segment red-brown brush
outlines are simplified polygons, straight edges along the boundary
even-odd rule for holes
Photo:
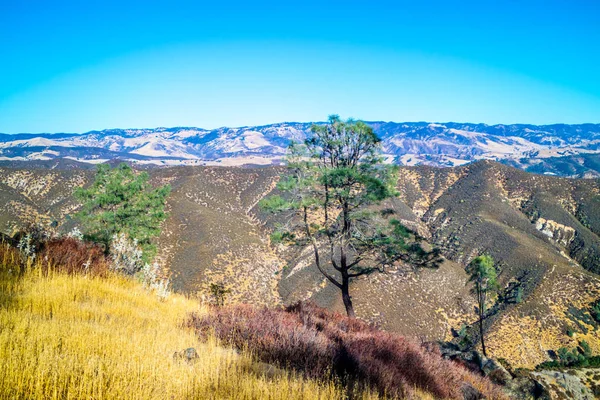
[[[50,269],[71,274],[78,273],[83,273],[95,276],[105,276],[109,269],[109,262],[106,258],[102,249],[98,245],[87,244],[70,237],[64,238],[52,239],[44,243],[43,249],[39,255],[42,268],[45,273]]]
[[[216,308],[206,315],[192,315],[187,323],[203,338],[214,333],[223,343],[239,349],[248,349],[261,361],[300,371],[311,377],[322,378],[333,374],[348,384],[357,384],[371,387],[388,396],[407,398],[416,397],[415,389],[431,393],[435,398],[462,399],[464,388],[471,386],[489,399],[504,398],[502,391],[486,379],[470,372],[451,361],[443,359],[439,354],[428,350],[416,342],[398,335],[382,331],[362,321],[331,312],[309,303],[299,303],[284,309],[257,308],[245,305]]]

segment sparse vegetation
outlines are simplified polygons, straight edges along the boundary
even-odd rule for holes
[[[218,306],[224,306],[225,302],[226,295],[232,291],[224,286],[226,285],[219,283],[210,283],[210,290],[212,297],[214,305]]]
[[[578,339],[588,341],[594,355],[599,354],[599,323],[592,318],[591,311],[597,303],[600,283],[597,277],[572,264],[569,258],[586,268],[596,265],[598,223],[597,180],[569,180],[546,176],[536,176],[493,163],[474,163],[464,167],[440,169],[425,166],[400,167],[398,177],[399,198],[384,201],[381,205],[383,219],[396,219],[422,232],[431,231],[431,242],[440,245],[449,260],[439,272],[425,271],[409,273],[398,267],[387,269],[390,273],[358,278],[349,288],[359,316],[376,321],[390,331],[401,331],[420,336],[436,337],[448,323],[458,331],[462,324],[473,324],[468,330],[473,343],[467,348],[480,347],[477,320],[471,312],[473,303],[460,281],[465,278],[461,265],[483,248],[506,263],[501,276],[503,286],[522,281],[524,301],[514,306],[514,290],[494,303],[484,324],[487,351],[492,355],[505,357],[515,367],[531,368],[548,359],[547,350],[565,346],[574,347]],[[161,227],[160,247],[166,249],[159,259],[167,261],[177,289],[187,293],[201,292],[208,299],[210,282],[226,282],[231,291],[226,303],[247,302],[260,305],[311,297],[314,301],[340,309],[341,296],[330,297],[337,289],[325,281],[312,261],[312,248],[270,245],[264,230],[284,226],[290,213],[270,214],[257,209],[256,202],[272,191],[277,179],[285,174],[283,168],[180,167],[149,169],[150,182],[168,182],[176,188],[169,198],[170,216]],[[29,222],[46,227],[54,220],[60,224],[52,232],[65,233],[80,225],[67,216],[76,214],[79,204],[70,194],[77,187],[90,185],[94,178],[93,166],[88,170],[54,161],[42,164],[23,162],[20,167],[0,168],[1,201],[0,224],[4,233],[11,235]],[[572,227],[576,236],[569,236],[564,227],[550,227],[555,236],[550,239],[534,226],[540,217]],[[586,213],[591,231],[584,228],[570,216],[578,207]],[[319,222],[320,215],[311,212],[309,222]],[[306,239],[296,230],[296,243]],[[529,218],[528,210],[537,210],[536,218]],[[573,339],[566,336],[567,327],[573,330]],[[280,195],[289,202],[289,192]],[[322,249],[327,262],[326,244]],[[320,235],[321,246],[327,237]],[[454,238],[461,239],[456,248]]]
[[[551,369],[578,368],[600,368],[600,356],[592,356],[591,348],[587,342],[581,340],[578,347],[574,348],[561,347],[556,351],[557,358],[552,361],[544,362],[536,366],[536,370]]]

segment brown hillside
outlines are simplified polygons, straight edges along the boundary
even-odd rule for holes
[[[426,339],[451,339],[451,329],[474,321],[473,302],[468,292],[464,265],[481,252],[488,251],[501,264],[500,278],[503,288],[523,287],[523,301],[518,304],[509,302],[496,307],[496,314],[488,320],[491,354],[506,358],[516,366],[532,366],[548,358],[548,351],[563,346],[572,346],[585,337],[596,354],[600,353],[598,329],[589,318],[588,306],[600,296],[600,182],[596,180],[576,180],[529,174],[497,163],[479,162],[464,167],[441,169],[426,167],[402,167],[398,186],[401,196],[385,205],[396,212],[397,217],[441,248],[447,260],[440,269],[415,271],[399,265],[387,274],[372,274],[355,282],[352,290],[358,315],[393,331]],[[171,273],[175,290],[207,296],[210,283],[222,283],[232,290],[227,300],[231,303],[284,304],[306,299],[338,311],[343,310],[338,293],[325,281],[312,264],[309,250],[270,244],[269,233],[284,217],[264,214],[257,206],[258,201],[273,190],[284,168],[175,167],[149,170],[155,183],[169,183],[173,190],[168,202],[170,216],[159,239],[160,261]],[[30,169],[0,168],[0,229],[8,235],[27,222],[37,222],[56,232],[67,232],[75,225],[70,217],[78,207],[71,194],[75,187],[89,183],[94,172],[74,168]],[[567,335],[568,328],[576,333],[572,338]]]

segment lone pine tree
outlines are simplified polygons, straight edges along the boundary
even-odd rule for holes
[[[355,316],[350,289],[350,280],[377,271],[382,272],[395,262],[401,260],[416,266],[437,266],[440,260],[438,250],[426,251],[421,245],[422,238],[393,218],[394,210],[379,210],[373,206],[397,195],[396,186],[397,168],[383,163],[380,154],[380,140],[365,122],[351,120],[343,121],[336,115],[332,115],[326,125],[312,125],[312,134],[303,144],[290,144],[288,162],[289,174],[281,179],[277,187],[284,195],[275,195],[262,200],[261,207],[272,212],[291,212],[291,218],[284,228],[278,228],[277,237],[299,244],[306,244],[312,247],[315,264],[322,275],[341,291],[343,303],[349,317]]]
[[[475,295],[477,303],[476,311],[478,315],[479,328],[483,355],[487,357],[487,353],[485,345],[484,334],[484,320],[486,316],[487,308],[487,303],[489,299],[498,290],[497,274],[492,257],[488,255],[481,255],[472,260],[467,267],[467,272],[469,275],[469,281],[473,285],[471,292]]]

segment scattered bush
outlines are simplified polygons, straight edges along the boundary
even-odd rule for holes
[[[57,238],[52,238],[41,230],[28,228],[16,234],[10,241],[4,240],[0,245],[2,249],[0,255],[5,265],[15,265],[14,272],[20,274],[28,268],[38,268],[45,275],[51,271],[64,272],[70,274],[87,274],[95,276],[105,276],[111,270],[138,278],[143,285],[156,293],[163,300],[170,295],[169,280],[161,276],[158,264],[143,263],[142,251],[136,240],[130,240],[124,233],[113,237],[112,253],[110,257],[105,255],[104,249],[99,245],[81,241],[81,232],[76,228],[66,236]]]
[[[43,247],[45,242],[51,237],[43,228],[36,224],[29,224],[14,234],[12,240],[20,251],[23,258],[32,262]]]
[[[583,356],[587,358],[591,357],[592,355],[592,351],[588,342],[584,340],[579,342],[580,350]]]
[[[231,290],[226,288],[223,284],[219,283],[210,283],[210,290],[214,305],[218,307],[220,306],[224,306],[225,302],[225,298],[227,294],[231,292]]]
[[[284,231],[279,230],[275,230],[270,236],[271,242],[275,244],[286,243],[290,243],[294,241],[296,236],[292,233]]]
[[[600,356],[591,356],[592,352],[589,344],[585,341],[581,341],[578,348],[568,349],[570,348],[562,347],[557,351],[557,359],[552,361],[541,363],[536,366],[536,370],[551,369],[576,368],[595,368],[600,367]]]
[[[584,359],[583,355],[579,353],[577,349],[569,349],[565,347],[560,347],[557,352],[559,361],[563,363],[564,365],[569,366],[581,361]]]
[[[454,363],[444,359],[437,353],[426,351],[424,347],[408,339],[382,331],[359,320],[342,316],[307,303],[299,303],[284,309],[260,309],[245,305],[218,308],[208,315],[192,315],[187,322],[188,326],[195,328],[200,338],[207,338],[214,333],[223,342],[238,349],[248,349],[262,361],[300,371],[311,377],[322,378],[332,374],[343,380],[349,388],[356,384],[374,387],[382,394],[413,399],[416,390],[423,390],[438,398],[462,399],[464,387],[475,388],[489,398],[502,398],[500,391],[489,381],[471,373]]]
[[[111,261],[110,268],[115,271],[131,276],[137,277],[144,286],[154,291],[160,298],[165,299],[170,295],[169,280],[160,276],[160,266],[156,263],[151,263],[144,262],[143,251],[136,239],[131,239],[123,233],[113,236],[113,240],[111,244]]]

